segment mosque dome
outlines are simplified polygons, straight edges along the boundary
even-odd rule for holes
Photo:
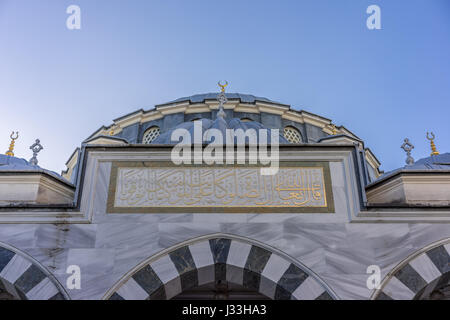
[[[173,131],[180,128],[192,131],[193,121],[201,120],[203,130],[214,129],[222,130],[229,129],[265,129],[269,130],[278,129],[281,136],[279,143],[319,143],[321,139],[333,134],[343,134],[356,138],[351,132],[342,126],[333,131],[331,120],[302,110],[297,110],[288,105],[265,98],[249,94],[235,93],[224,93],[226,100],[224,107],[224,121],[218,119],[219,104],[218,93],[204,93],[179,98],[156,106],[147,110],[141,109],[113,120],[113,124],[109,126],[103,126],[86,139],[85,143],[90,142],[95,138],[108,136],[125,141],[131,144],[172,144],[169,137]]]
[[[407,170],[450,170],[450,153],[443,153],[445,154],[433,155],[429,157],[423,158],[415,162],[414,164],[406,166],[402,169]]]
[[[39,168],[39,166],[30,164],[28,161],[22,158],[17,158],[17,157],[0,154],[0,170],[4,171],[5,170],[34,170],[38,168]]]
[[[178,140],[172,142],[172,135],[176,129],[185,129],[184,133],[189,132],[191,138],[195,139],[192,143],[198,141],[194,133],[195,123],[201,123],[202,143],[208,144],[214,141],[215,129],[222,132],[223,143],[230,141],[226,130],[230,128],[235,135],[238,129],[242,129],[245,133],[245,143],[251,143],[255,140],[248,138],[255,131],[256,143],[260,143],[260,129],[266,129],[268,139],[267,144],[271,144],[270,137],[273,130],[279,130],[279,145],[286,145],[291,144],[298,145],[319,144],[356,146],[367,164],[367,173],[369,182],[377,179],[382,173],[379,169],[380,163],[370,149],[365,147],[363,141],[344,126],[337,126],[328,118],[266,98],[249,94],[221,92],[197,94],[183,97],[145,109],[140,109],[115,119],[111,125],[101,127],[83,141],[81,145],[141,145],[174,145],[183,141],[182,134],[178,133]],[[73,181],[76,176],[78,156],[81,152],[77,148],[66,163],[67,169],[61,173],[66,179]],[[241,139],[233,136],[234,145],[241,143]]]
[[[0,172],[6,173],[9,172],[15,172],[38,173],[45,173],[53,177],[63,181],[68,182],[67,180],[57,173],[53,171],[42,168],[40,166],[31,164],[30,162],[22,158],[1,154],[0,155]]]
[[[427,157],[423,158],[417,161],[410,165],[406,165],[403,167],[392,170],[383,174],[377,179],[371,182],[367,187],[371,187],[375,185],[385,181],[394,176],[398,174],[405,173],[412,173],[435,172],[446,172],[450,171],[450,153],[446,153],[442,154],[434,155]]]
[[[250,94],[232,93],[225,93],[226,98],[229,100],[238,100],[243,103],[249,103],[253,104],[257,101],[272,103],[283,105],[281,103],[262,97],[255,96]],[[213,100],[217,99],[217,93],[204,93],[202,94],[197,94],[185,97],[182,97],[172,101],[162,104],[163,105],[175,103],[188,101],[191,103],[202,103],[208,100]]]
[[[194,122],[200,120],[202,132],[212,129],[219,130],[222,134],[223,139],[226,139],[226,129],[236,130],[241,129],[245,131],[252,128],[257,133],[259,129],[266,129],[268,136],[268,143],[270,143],[271,128],[270,128],[258,121],[248,118],[238,118],[234,117],[230,119],[226,115],[220,116],[216,112],[209,118],[195,118],[190,121],[186,121],[178,124],[166,131],[160,135],[158,131],[152,131],[150,135],[153,137],[158,134],[154,139],[145,139],[147,143],[156,144],[175,144],[179,141],[172,141],[171,138],[173,132],[178,129],[182,129],[187,130],[192,138],[194,135]],[[209,100],[215,101],[219,95],[216,93],[203,93],[180,98],[157,106],[158,107],[181,103],[198,104],[202,104]],[[224,93],[227,100],[234,100],[244,104],[256,104],[256,101],[273,104],[281,104],[263,97],[258,97],[250,94],[232,93]],[[279,140],[279,144],[290,143],[284,136],[280,135]],[[202,142],[212,142],[212,137],[204,136]],[[234,145],[238,142],[236,137],[234,137]],[[259,138],[259,135],[256,136],[257,143]]]

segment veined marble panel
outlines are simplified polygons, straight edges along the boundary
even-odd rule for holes
[[[150,246],[158,242],[158,224],[154,223],[142,223],[131,221],[129,223],[117,222],[100,224],[97,231],[95,247],[100,248],[115,248],[117,249]]]
[[[124,248],[116,249],[115,252],[114,269],[114,273],[123,275],[127,272],[146,259],[156,254],[164,249],[157,242],[143,247],[140,246]]]
[[[382,279],[401,261],[405,259],[412,254],[417,251],[415,248],[409,247],[403,247],[379,247],[375,248],[375,259],[376,263],[381,269]]]
[[[176,222],[172,223],[168,223],[158,223],[159,231],[159,243],[161,246],[166,248],[184,241],[208,234],[218,233],[221,232],[221,225],[218,223],[178,223]]]
[[[80,267],[82,273],[99,274],[107,274],[113,271],[114,267],[114,263],[115,249],[92,249],[69,249],[67,262],[67,266],[72,265],[76,265]]]
[[[346,224],[345,227],[347,231],[347,244],[353,246],[356,241],[361,241],[360,245],[374,248],[381,247],[398,247],[405,244],[405,241],[409,236],[410,229],[408,224],[403,224],[399,223],[395,224],[377,224]]]
[[[221,223],[221,232],[229,234],[239,235],[260,241],[266,243],[272,243],[272,242],[282,238],[283,232],[283,224],[279,223]]]
[[[90,273],[88,269],[83,272],[82,270],[81,283],[81,289],[67,289],[65,282],[66,282],[67,274],[57,276],[60,282],[60,283],[64,285],[72,300],[96,300],[101,299],[106,291],[119,279],[123,276],[123,274],[109,273],[104,274],[96,273]]]
[[[357,274],[326,272],[328,273],[320,273],[321,278],[336,292],[340,299],[348,300],[363,300],[368,299],[372,291],[367,288],[366,283],[368,276],[367,274]]]
[[[27,225],[5,224],[0,224],[0,240],[10,245],[20,248],[30,248],[35,246],[35,236],[36,230],[40,225]]]
[[[326,251],[325,256],[327,267],[327,272],[334,272],[337,274],[345,273],[354,274],[358,274],[365,273],[368,266],[376,264],[376,260],[374,256],[374,252],[373,249],[364,248],[356,247],[346,246],[344,247],[338,247],[334,249],[330,248],[325,250]]]
[[[78,248],[95,247],[95,241],[97,226],[96,224],[77,224],[66,224],[52,225],[42,224],[37,227],[36,232],[36,247],[41,248]]]
[[[339,244],[345,242],[347,234],[344,224],[316,223],[299,223],[295,224],[289,223],[285,223],[284,228],[284,232],[294,237],[298,235],[311,240],[320,244],[325,247],[335,247]]]
[[[430,243],[441,240],[447,237],[450,237],[450,224],[442,223],[444,224],[414,224],[410,223],[409,226],[410,232],[408,237],[403,243],[403,245],[408,246],[412,246],[413,248],[420,249],[423,247],[422,243]]]

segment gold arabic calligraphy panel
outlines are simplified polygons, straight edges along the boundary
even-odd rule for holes
[[[328,163],[308,163],[308,166],[280,166],[278,173],[272,176],[265,176],[260,174],[260,166],[169,166],[165,163],[125,163],[117,162],[113,164],[108,204],[108,212],[112,213],[131,212],[281,212],[332,212],[331,186]]]

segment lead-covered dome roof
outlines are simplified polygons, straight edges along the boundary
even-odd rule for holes
[[[404,167],[403,170],[450,170],[450,153],[443,153],[445,154],[434,155],[429,157],[423,158],[415,162],[414,164],[410,165]]]
[[[229,100],[239,100],[243,103],[249,103],[253,104],[257,101],[266,102],[274,104],[284,105],[284,104],[268,99],[264,97],[255,96],[250,94],[232,93],[225,93],[226,98]],[[207,93],[197,94],[185,97],[182,97],[172,101],[160,105],[166,105],[181,102],[187,101],[191,103],[202,103],[208,100],[216,100],[218,95],[217,91],[216,93]]]
[[[409,173],[438,172],[450,172],[450,153],[443,153],[445,154],[434,155],[429,157],[423,158],[410,165],[406,165],[403,167],[387,172],[382,175],[377,179],[369,184],[368,186],[371,186],[387,179],[397,174],[402,173]]]
[[[214,120],[204,118],[193,121],[184,122],[165,132],[152,141],[152,144],[175,144],[180,141],[171,141],[171,137],[174,131],[178,129],[184,129],[188,131],[191,137],[194,137],[194,122],[197,121],[201,124],[203,134],[210,129],[215,129],[220,131],[224,140],[227,135],[226,129],[236,130],[241,129],[245,131],[249,129],[254,129],[256,133],[258,133],[258,129],[267,129],[268,143],[271,143],[270,139],[271,129],[256,121],[242,121],[241,119],[235,118],[229,120],[219,117]],[[288,143],[290,142],[282,136],[282,132],[279,132],[279,144]],[[211,142],[211,138],[205,137],[202,142]],[[234,136],[234,144],[237,144],[237,138]],[[258,134],[256,135],[257,143],[259,138]]]
[[[22,172],[33,173],[45,173],[53,177],[63,181],[67,183],[68,181],[56,172],[42,168],[37,165],[33,165],[25,159],[6,155],[0,154],[0,173]]]

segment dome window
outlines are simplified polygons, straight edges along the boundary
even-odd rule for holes
[[[149,144],[157,138],[160,134],[160,128],[156,126],[153,126],[146,130],[143,136],[142,143],[145,144]]]
[[[241,120],[240,118],[241,122],[252,122],[253,120],[249,118],[241,118]]]
[[[301,135],[299,131],[295,128],[290,126],[284,128],[284,132],[283,134],[284,136],[289,142],[294,143],[301,143],[302,141]]]

